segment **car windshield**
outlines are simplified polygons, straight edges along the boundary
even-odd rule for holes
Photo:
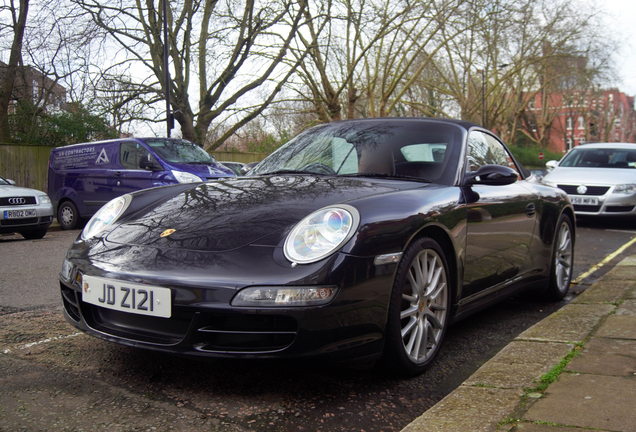
[[[189,141],[180,139],[153,138],[144,140],[161,158],[169,162],[182,163],[202,163],[211,164],[215,162],[215,159],[199,146]]]
[[[636,167],[636,145],[634,150],[617,148],[587,148],[589,149],[578,148],[569,153],[559,164],[560,167],[579,167],[602,168],[632,168]]]
[[[262,161],[249,175],[258,175],[286,173],[306,173],[311,174],[398,178],[429,181],[445,184],[453,184],[462,140],[462,130],[449,123],[400,120],[366,121],[337,122],[315,127],[299,135]]]

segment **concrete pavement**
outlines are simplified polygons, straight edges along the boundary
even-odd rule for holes
[[[454,391],[406,427],[402,432],[471,432],[475,431],[570,432],[587,430],[606,431],[636,431],[636,255],[625,259],[566,306],[521,334]]]

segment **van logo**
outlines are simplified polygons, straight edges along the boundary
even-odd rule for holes
[[[210,175],[214,175],[215,174],[215,170],[211,167],[209,166],[207,167]]]
[[[166,237],[172,234],[177,230],[174,229],[166,229],[160,236],[161,238]]]
[[[107,164],[110,162],[106,152],[106,149],[104,148],[103,147],[100,153],[95,162],[96,165],[103,164]]]

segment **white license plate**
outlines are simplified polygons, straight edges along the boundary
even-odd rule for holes
[[[35,209],[29,209],[27,210],[8,210],[4,211],[4,219],[12,219],[25,218],[36,217],[37,213]]]
[[[109,309],[136,314],[168,318],[171,316],[171,289],[141,284],[130,283],[123,281],[84,275],[82,279],[82,297],[84,302]]]
[[[599,201],[598,197],[576,196],[569,196],[570,200],[572,204],[583,205],[588,205],[595,206],[599,205]]]

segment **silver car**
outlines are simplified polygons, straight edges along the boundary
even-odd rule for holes
[[[0,177],[0,234],[15,233],[20,233],[25,239],[39,239],[44,237],[53,220],[53,209],[51,201],[46,193],[33,189],[19,187],[15,186],[15,182]]]
[[[542,179],[543,183],[561,188],[567,193],[577,215],[611,216],[628,215],[636,214],[636,144],[618,143],[601,143],[597,144],[587,144],[576,147],[566,154],[559,162],[551,161],[545,165],[552,170]]]

